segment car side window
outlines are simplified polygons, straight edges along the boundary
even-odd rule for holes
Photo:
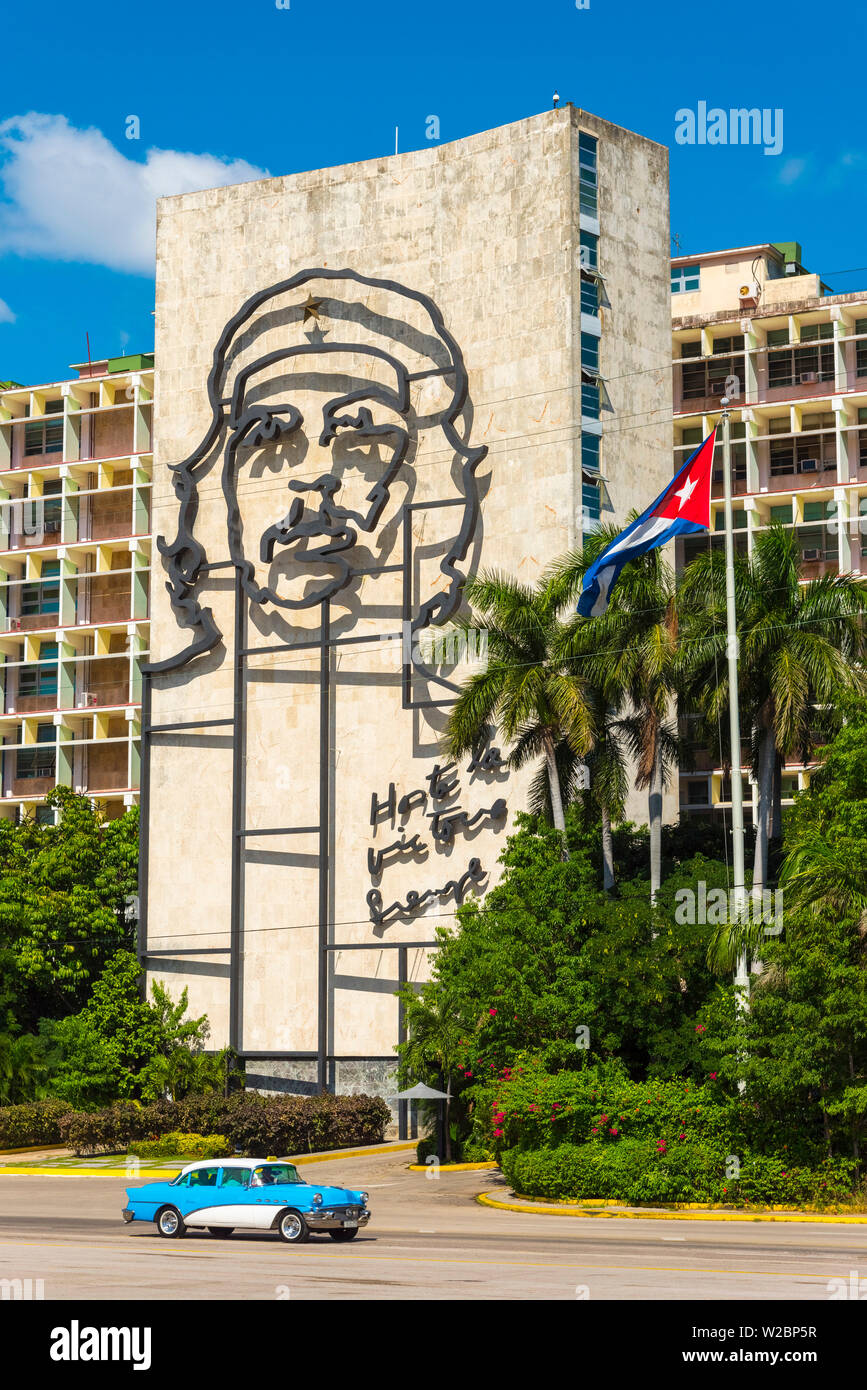
[[[244,1189],[249,1186],[250,1173],[248,1169],[233,1167],[221,1169],[221,1175],[220,1184],[222,1188],[234,1187]]]
[[[189,1180],[190,1176],[189,1173],[182,1173],[171,1182],[171,1186],[176,1187],[185,1187],[189,1185]]]
[[[204,1168],[192,1171],[189,1176],[189,1183],[190,1187],[215,1187],[217,1183],[218,1168],[214,1167],[212,1168]]]

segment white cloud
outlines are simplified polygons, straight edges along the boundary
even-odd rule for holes
[[[777,181],[784,186],[791,186],[799,181],[807,168],[807,160],[800,158],[794,158],[786,161],[780,170]]]
[[[15,314],[4,300],[0,299],[0,323],[14,323],[16,319]]]
[[[62,116],[31,113],[0,122],[0,170],[6,201],[0,203],[0,250],[53,259],[82,261],[142,274],[154,273],[155,198],[266,177],[268,173],[242,160],[227,160],[211,155],[150,148],[143,163],[127,158],[97,129],[76,129]]]

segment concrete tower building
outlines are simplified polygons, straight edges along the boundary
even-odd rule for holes
[[[147,888],[141,946],[150,977],[189,991],[192,1013],[208,1012],[214,1044],[230,1042],[246,1060],[249,1086],[394,1092],[394,1046],[400,1035],[397,983],[425,979],[435,928],[451,922],[457,903],[497,881],[497,858],[528,779],[504,772],[496,742],[451,768],[439,749],[457,671],[439,659],[431,635],[457,613],[463,575],[494,567],[529,583],[592,527],[646,504],[670,479],[672,441],[669,390],[667,149],[570,106],[438,148],[162,200],[158,216],[154,533],[160,547],[153,587],[152,670],[145,695],[144,857]],[[477,650],[452,652],[458,674],[483,655],[483,634]]]

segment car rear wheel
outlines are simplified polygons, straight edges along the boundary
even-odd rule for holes
[[[280,1237],[284,1242],[294,1244],[305,1243],[309,1238],[309,1227],[301,1214],[291,1210],[282,1213],[278,1219],[277,1226]]]
[[[234,1228],[224,1227],[207,1227],[208,1231],[212,1236],[221,1237],[226,1237],[232,1235]]]
[[[339,1243],[343,1243],[353,1240],[358,1234],[358,1228],[353,1229],[336,1229],[329,1232],[331,1239]]]
[[[156,1225],[158,1233],[161,1237],[169,1239],[180,1238],[186,1234],[186,1226],[178,1210],[172,1206],[166,1206],[159,1211],[156,1218]]]

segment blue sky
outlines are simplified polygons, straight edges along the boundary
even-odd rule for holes
[[[153,347],[151,240],[155,194],[365,159],[392,152],[397,124],[401,150],[425,146],[427,117],[438,116],[442,143],[549,108],[552,93],[671,147],[672,228],[684,253],[771,240],[801,240],[807,266],[828,275],[835,292],[867,285],[867,272],[831,274],[867,265],[867,188],[862,85],[855,66],[867,40],[864,6],[830,0],[820,7],[797,0],[771,10],[737,0],[710,7],[596,0],[580,10],[574,0],[439,0],[291,0],[285,9],[272,0],[153,2],[76,14],[56,0],[47,0],[35,10],[21,7],[4,19],[4,68],[0,109],[0,380],[56,381],[86,355],[86,332],[94,358]],[[774,157],[760,147],[675,144],[676,112],[704,101],[709,106],[783,109],[783,151]],[[125,138],[130,116],[140,120],[140,139]]]

